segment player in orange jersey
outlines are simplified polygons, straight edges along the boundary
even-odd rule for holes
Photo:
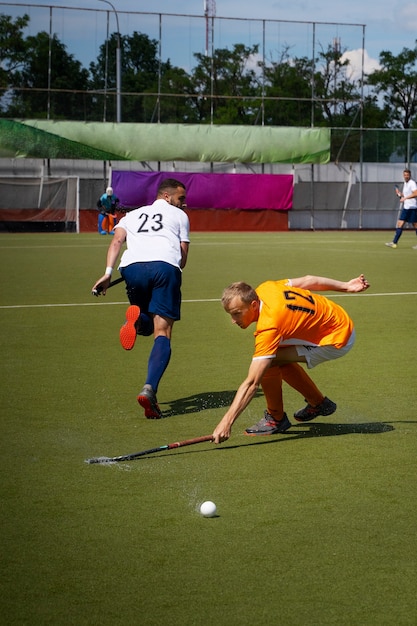
[[[363,274],[346,282],[310,275],[298,278],[265,282],[255,289],[243,282],[234,283],[224,290],[221,303],[234,322],[243,330],[256,321],[255,340],[255,350],[247,376],[239,388],[230,407],[213,432],[214,443],[220,443],[228,439],[234,422],[248,405],[261,384],[265,396],[267,407],[263,418],[256,424],[245,431],[249,435],[266,435],[284,432],[291,426],[283,407],[282,384],[283,380],[304,395],[308,405],[294,414],[297,421],[309,421],[320,415],[329,415],[336,410],[336,405],[322,394],[299,363],[305,363],[309,369],[321,363],[341,357],[352,348],[356,336],[352,321],[342,307],[321,295],[314,294],[310,291],[333,291],[357,293],[368,289],[369,283]]]

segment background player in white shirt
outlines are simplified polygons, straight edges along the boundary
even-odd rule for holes
[[[126,241],[127,249],[123,252],[119,265],[119,270],[126,283],[126,289],[130,305],[126,312],[126,322],[120,330],[120,342],[124,349],[131,350],[135,343],[137,335],[154,335],[154,342],[148,361],[148,370],[145,384],[137,399],[145,411],[145,416],[150,419],[157,419],[163,417],[157,402],[156,395],[160,381],[168,365],[171,355],[171,336],[174,322],[180,319],[182,270],[186,265],[189,247],[189,219],[183,209],[186,205],[186,190],[184,184],[174,179],[164,179],[158,189],[157,198],[152,205],[140,207],[128,212],[115,227],[115,233],[107,253],[106,273],[93,285],[93,291],[99,286],[104,296],[110,283],[111,275],[120,253],[122,246]]]
[[[395,249],[403,231],[404,225],[407,222],[412,224],[417,233],[417,184],[411,177],[411,171],[408,169],[404,169],[403,173],[404,183],[402,191],[401,193],[397,187],[396,193],[403,204],[398,221],[397,221],[395,234],[392,241],[385,244],[387,246]]]

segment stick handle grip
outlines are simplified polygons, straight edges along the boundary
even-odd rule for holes
[[[214,440],[213,439],[212,435],[206,435],[208,436],[204,436],[196,438],[168,444],[167,449],[172,449],[189,445],[210,441]]]
[[[108,288],[109,288],[120,283],[124,281],[125,280],[121,277],[120,277],[116,279],[112,281],[111,281]],[[92,295],[95,296],[99,296],[101,293],[103,289],[101,285],[98,285],[95,290],[92,291]]]

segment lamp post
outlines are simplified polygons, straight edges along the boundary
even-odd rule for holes
[[[114,12],[116,18],[117,30],[117,37],[116,60],[116,119],[117,123],[121,123],[121,44],[120,35],[118,14],[113,4],[108,0],[99,0],[111,6]]]

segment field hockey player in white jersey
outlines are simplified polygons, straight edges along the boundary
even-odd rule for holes
[[[98,288],[104,296],[109,286],[113,269],[116,265],[122,246],[126,241],[126,248],[120,259],[119,270],[126,283],[126,290],[130,305],[126,312],[126,321],[120,331],[120,343],[125,350],[130,350],[134,347],[137,335],[154,336],[153,346],[149,355],[146,382],[136,399],[144,409],[146,418],[157,419],[163,417],[156,398],[159,384],[170,360],[171,354],[171,338],[174,321],[180,320],[182,270],[186,265],[189,247],[189,218],[183,209],[186,205],[186,188],[180,181],[169,178],[162,181],[157,192],[157,199],[150,205],[137,208],[128,212],[115,227],[115,233],[108,249],[105,274],[94,284],[93,290]]]

